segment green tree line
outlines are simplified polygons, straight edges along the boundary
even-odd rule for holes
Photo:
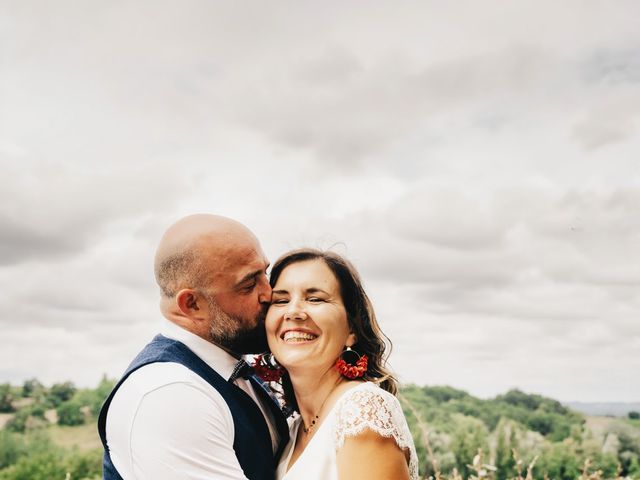
[[[113,387],[114,382],[104,377],[95,389],[79,389],[71,382],[57,383],[48,388],[36,379],[27,380],[20,388],[6,384],[0,385],[0,413],[12,415],[0,431],[0,480],[63,480],[67,478],[72,480],[95,479],[101,478],[101,449],[96,448],[85,450],[76,447],[66,448],[55,443],[50,435],[51,413],[55,411],[54,422],[63,427],[71,428],[88,423],[95,424],[102,403]]]
[[[490,480],[507,480],[519,478],[518,470],[535,461],[531,469],[532,479],[573,480],[583,478],[586,460],[599,479],[624,478],[640,479],[640,420],[633,411],[627,419],[600,419],[604,426],[596,433],[589,427],[587,417],[569,409],[556,400],[515,390],[488,400],[479,399],[463,391],[448,387],[408,385],[401,389],[400,397],[417,448],[421,474],[425,477],[478,480],[477,467],[473,465],[480,448],[490,468],[485,477]],[[10,417],[0,432],[0,480],[51,480],[68,478],[76,480],[101,478],[101,448],[84,449],[59,445],[52,436],[52,422],[73,431],[85,425],[94,428],[101,404],[113,387],[113,381],[104,377],[95,389],[82,389],[67,381],[46,387],[36,379],[30,379],[21,386],[0,385],[0,412]]]
[[[413,434],[421,463],[420,469],[422,476],[435,476],[434,466],[430,460],[421,427],[429,430],[429,443],[438,466],[443,473],[450,474],[456,469],[465,479],[473,475],[473,460],[479,449],[486,453],[486,458],[496,470],[492,474],[498,480],[504,480],[516,477],[517,462],[513,452],[526,466],[536,458],[532,471],[533,479],[575,480],[581,476],[587,459],[592,470],[601,474],[602,478],[617,478],[621,477],[640,478],[640,429],[633,419],[603,419],[608,426],[597,436],[586,424],[586,416],[567,408],[558,401],[538,395],[513,390],[489,400],[478,399],[463,391],[448,387],[420,387],[411,385],[401,390],[406,415]]]

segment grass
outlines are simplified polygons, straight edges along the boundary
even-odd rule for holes
[[[67,426],[53,425],[48,428],[52,441],[56,444],[66,448],[71,448],[76,447],[81,451],[87,451],[102,447],[95,423],[88,423],[83,425],[71,427]]]
[[[640,428],[640,419],[631,419],[627,418],[626,421],[633,426],[637,428]]]
[[[0,429],[4,428],[4,427],[8,421],[10,419],[13,417],[13,413],[0,413]]]

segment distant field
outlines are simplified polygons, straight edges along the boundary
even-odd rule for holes
[[[565,404],[572,409],[588,415],[597,416],[605,416],[626,417],[630,411],[640,411],[640,403],[608,402],[568,402]]]
[[[71,427],[55,425],[50,426],[48,429],[52,439],[55,443],[66,448],[76,447],[82,451],[91,450],[97,448],[101,448],[101,444],[95,423],[93,423]]]
[[[594,437],[600,439],[603,443],[608,433],[613,431],[617,431],[629,425],[634,428],[638,429],[634,435],[640,439],[640,420],[634,420],[625,418],[596,416],[586,416],[586,429],[591,432]]]
[[[592,432],[594,436],[599,437],[604,437],[606,433],[611,427],[613,425],[620,422],[622,420],[615,418],[611,417],[597,416],[586,416],[586,426],[588,430]]]

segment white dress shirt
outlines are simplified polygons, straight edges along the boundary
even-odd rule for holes
[[[117,391],[109,408],[106,423],[106,436],[112,462],[124,480],[167,480],[171,479],[206,480],[216,479],[233,480],[246,478],[233,450],[234,426],[232,413],[220,393],[198,375],[181,364],[157,362],[144,366],[133,372]],[[180,341],[225,379],[229,378],[238,360],[217,346],[179,327],[165,319],[160,333],[165,337]],[[248,380],[240,378],[234,382],[254,399],[267,419],[274,449],[277,444],[277,434],[268,408],[262,405]]]

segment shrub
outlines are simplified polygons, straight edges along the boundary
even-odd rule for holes
[[[81,403],[75,400],[62,402],[57,408],[58,422],[59,425],[64,425],[71,426],[83,424],[85,421],[85,416],[81,410],[82,406]]]
[[[459,400],[470,397],[470,396],[467,392],[460,390],[447,386],[426,386],[421,389],[425,395],[430,397],[434,399],[440,403],[449,401],[453,399]]]
[[[22,456],[26,453],[26,448],[25,441],[23,437],[7,430],[0,430],[0,470],[15,463]]]
[[[102,450],[100,449],[83,452],[71,452],[67,457],[66,462],[67,471],[71,473],[71,479],[85,479],[97,477],[102,478]]]
[[[50,437],[45,433],[41,431],[27,437],[12,434],[16,437],[23,437],[21,450],[11,465],[0,471],[0,480],[64,480],[68,472],[73,480],[93,478],[99,478],[101,473],[101,451],[97,449],[85,452],[79,452],[75,450],[67,450],[52,443]],[[0,435],[0,439],[5,437]]]
[[[49,391],[47,395],[47,399],[52,406],[55,407],[59,406],[62,403],[71,399],[74,395],[76,391],[76,388],[72,382],[63,382],[65,383],[54,384]]]
[[[23,457],[14,465],[0,472],[0,480],[43,480],[64,479],[68,470],[64,464],[64,458],[62,452],[58,449],[54,449],[49,451]]]
[[[579,478],[583,467],[583,462],[577,457],[576,453],[573,449],[573,442],[567,443],[556,443],[549,445],[537,463],[536,470],[538,473],[537,477],[542,477],[542,473],[553,479],[562,480],[575,480]]]
[[[44,476],[52,470],[45,465],[37,465],[40,463],[46,463],[51,464],[51,455],[61,455],[62,451],[60,448],[53,445],[48,435],[43,430],[30,435],[20,435],[8,432],[4,432],[3,438],[7,441],[1,447],[7,446],[13,450],[12,454],[6,458],[5,468],[0,473],[0,480],[14,480],[48,478]],[[3,448],[0,451],[4,453]],[[58,470],[54,469],[54,473]]]
[[[33,379],[26,380],[23,384],[22,389],[22,397],[41,397],[44,391],[44,387],[37,379],[33,378]]]
[[[518,448],[515,427],[502,418],[496,431],[497,441],[496,440],[495,454],[496,480],[505,480],[515,477],[515,472],[516,462],[513,456],[512,452]]]
[[[9,420],[5,426],[6,429],[15,432],[25,432],[26,430],[44,426],[48,423],[44,416],[45,410],[43,404],[32,404],[18,410],[13,417]]]
[[[115,386],[116,380],[109,379],[104,375],[95,391],[94,401],[90,406],[92,414],[97,417],[101,408],[103,403],[111,392]]]
[[[10,384],[6,383],[0,385],[0,412],[11,412],[15,411],[13,406],[14,396]]]
[[[451,448],[455,456],[458,471],[463,472],[472,473],[466,466],[472,464],[474,456],[478,453],[478,449],[482,448],[485,452],[489,451],[488,444],[488,432],[484,424],[480,421],[476,419],[467,417],[463,419],[454,434],[451,443]]]

